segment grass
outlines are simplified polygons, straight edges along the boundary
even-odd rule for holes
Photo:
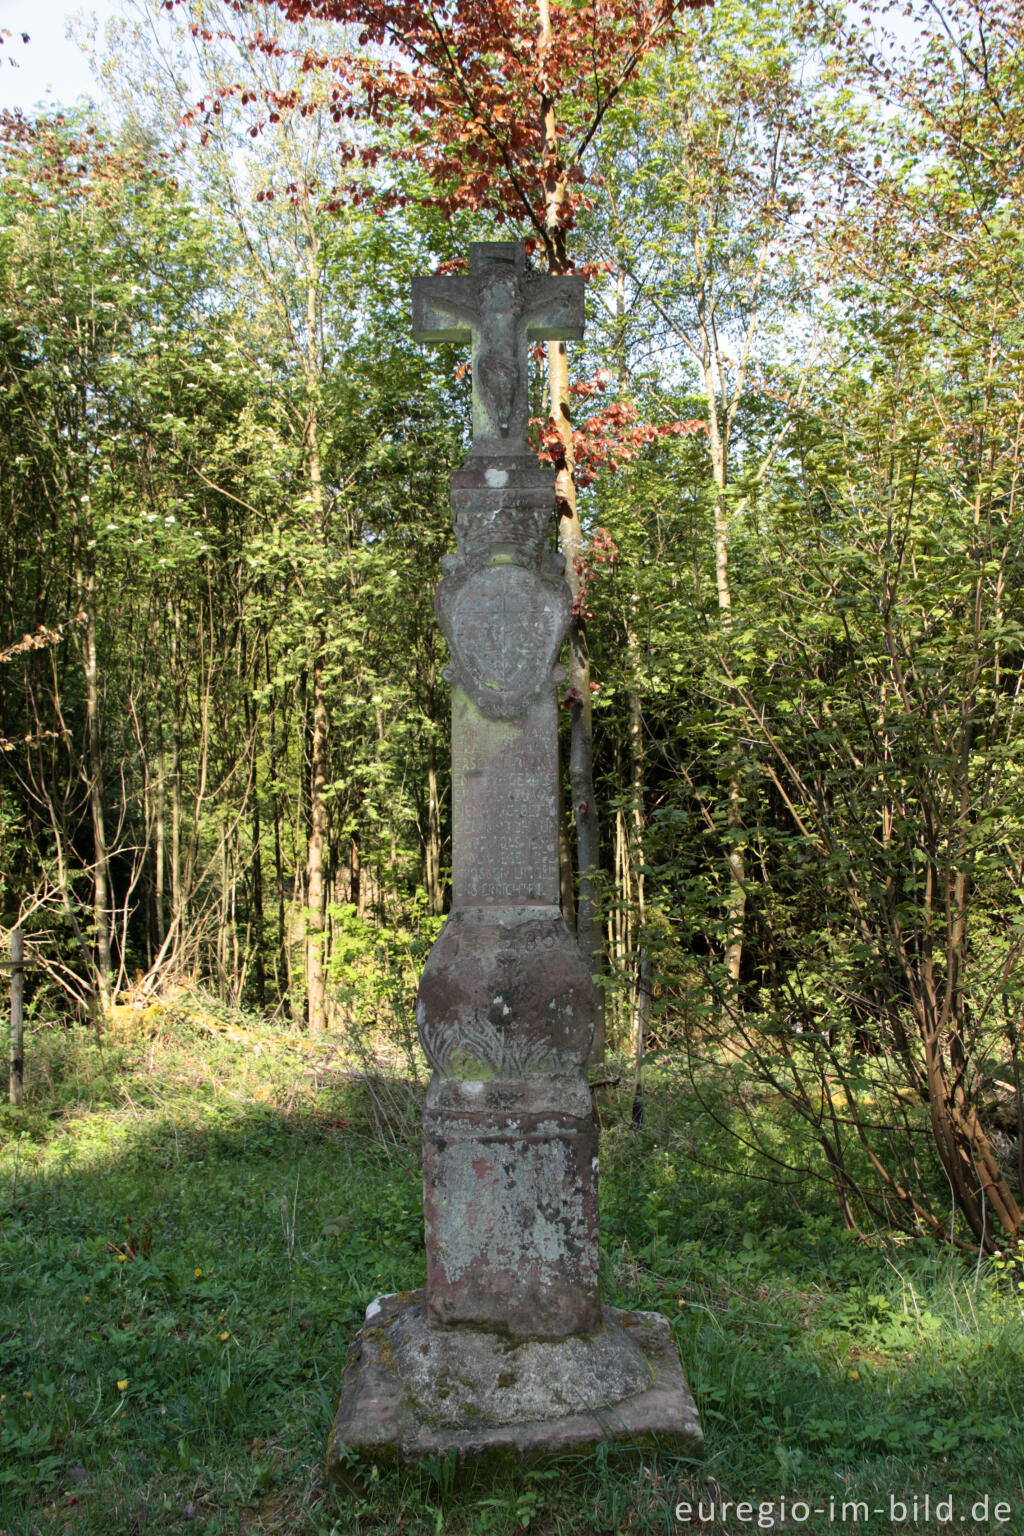
[[[1018,1295],[989,1265],[968,1266],[928,1243],[854,1239],[839,1226],[826,1193],[810,1182],[787,1186],[747,1159],[669,1078],[655,1088],[642,1132],[628,1127],[628,1105],[607,1104],[602,1145],[602,1231],[605,1298],[618,1305],[654,1308],[670,1316],[708,1437],[702,1464],[615,1453],[460,1490],[445,1463],[383,1476],[371,1495],[346,1497],[325,1488],[320,1468],[350,1339],[374,1295],[423,1284],[417,1093],[406,1083],[356,1073],[333,1041],[312,1048],[301,1037],[258,1029],[198,1030],[185,1020],[152,1038],[99,1049],[80,1031],[37,1027],[29,1044],[30,1091],[23,1110],[0,1109],[0,1534],[123,1536],[182,1531],[201,1536],[339,1536],[343,1533],[602,1533],[699,1531],[698,1504],[752,1501],[747,1521],[730,1511],[716,1530],[894,1531],[888,1500],[907,1502],[906,1529],[941,1529],[910,1520],[913,1499],[953,1499],[951,1530],[1024,1531],[1024,1317]],[[861,1500],[884,1515],[840,1522],[841,1504]],[[837,1514],[803,1518],[799,1500]],[[971,1507],[988,1495],[989,1519],[971,1518]],[[689,1523],[674,1518],[679,1501],[693,1505]],[[992,1510],[1009,1503],[1011,1517],[997,1524]]]

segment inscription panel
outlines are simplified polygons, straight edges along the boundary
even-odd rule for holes
[[[460,686],[453,689],[453,906],[485,904],[540,904],[557,906],[560,898],[558,856],[557,706],[553,693],[534,702],[524,714],[509,722],[484,717]]]

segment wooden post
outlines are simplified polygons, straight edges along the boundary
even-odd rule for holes
[[[22,1102],[24,1070],[23,1045],[24,948],[24,939],[20,925],[11,930],[10,941],[11,995],[10,1050],[10,1075],[9,1098],[13,1106],[20,1106]]]

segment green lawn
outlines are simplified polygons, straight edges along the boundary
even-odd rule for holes
[[[671,1319],[708,1438],[702,1464],[616,1454],[464,1489],[444,1463],[382,1478],[370,1497],[343,1497],[324,1488],[321,1465],[349,1341],[373,1295],[423,1284],[417,1092],[406,1080],[362,1076],[337,1040],[311,1047],[298,1035],[165,1021],[158,1036],[99,1050],[81,1031],[35,1027],[28,1041],[30,1093],[23,1111],[0,1109],[0,1532],[132,1536],[173,1531],[331,1536],[335,1533],[674,1532],[698,1530],[698,1502],[750,1501],[749,1518],[730,1510],[716,1530],[936,1530],[935,1500],[953,1499],[951,1530],[1024,1532],[1024,1316],[1013,1278],[949,1257],[929,1242],[866,1241],[843,1232],[825,1190],[810,1180],[788,1184],[750,1161],[671,1079],[654,1085],[643,1131],[628,1127],[628,1104],[603,1105],[602,1216],[606,1300],[660,1310]],[[972,1505],[989,1496],[989,1519],[971,1518]],[[678,1501],[694,1506],[689,1524],[674,1518]],[[840,1510],[862,1500],[874,1514]]]

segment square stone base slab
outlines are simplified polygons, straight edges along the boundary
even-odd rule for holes
[[[518,1462],[592,1451],[601,1441],[699,1455],[704,1438],[666,1318],[654,1313],[603,1308],[604,1325],[596,1334],[552,1340],[513,1340],[497,1334],[464,1328],[440,1329],[426,1326],[422,1290],[381,1297],[368,1306],[364,1326],[349,1349],[340,1404],[327,1451],[327,1477],[342,1484],[359,1484],[373,1464],[410,1464],[423,1457],[453,1454],[464,1471],[491,1462]]]

